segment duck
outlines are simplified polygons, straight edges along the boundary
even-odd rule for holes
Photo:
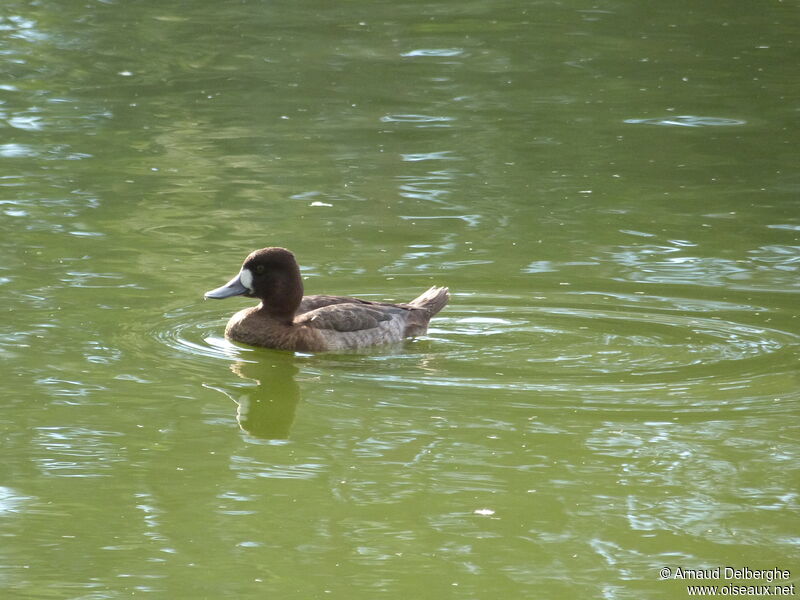
[[[249,345],[282,350],[317,352],[354,350],[399,342],[406,338],[414,338],[425,334],[431,318],[444,308],[450,297],[448,287],[432,287],[408,303],[392,303],[371,301],[347,296],[317,295],[306,296],[297,260],[292,252],[283,247],[267,247],[251,252],[245,259],[238,274],[227,283],[204,294],[205,299],[221,299],[240,296],[261,300],[258,305],[243,309],[232,316],[226,325],[225,335],[228,339]]]

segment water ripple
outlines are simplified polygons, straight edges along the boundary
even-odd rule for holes
[[[435,49],[417,49],[400,54],[403,57],[447,57],[460,56],[464,54],[464,50],[459,48],[439,48]]]
[[[472,388],[507,393],[520,405],[536,406],[539,401],[578,408],[632,410],[645,406],[678,411],[740,410],[764,407],[786,408],[775,399],[795,395],[795,367],[800,351],[800,334],[748,322],[762,307],[713,302],[703,307],[703,300],[657,297],[624,306],[612,298],[607,307],[576,305],[575,299],[564,297],[558,306],[512,306],[523,299],[497,298],[493,305],[469,305],[457,297],[450,308],[432,323],[428,341],[417,351],[426,353],[425,367],[416,375],[384,369],[362,369],[348,373],[345,378],[379,380],[390,386],[459,387],[467,394]],[[709,314],[727,308],[724,318]],[[516,401],[513,394],[523,394]]]
[[[630,124],[644,124],[664,126],[693,127],[693,128],[702,127],[736,126],[746,124],[746,121],[737,119],[686,115],[674,116],[658,118],[632,119],[627,119],[623,122]]]
[[[447,123],[455,120],[455,117],[416,114],[393,114],[391,115],[386,115],[380,118],[381,122],[415,123],[427,124],[428,123]]]
[[[678,240],[670,240],[670,245],[647,244],[634,246],[622,246],[613,250],[610,254],[611,259],[622,267],[622,279],[642,282],[697,285],[702,286],[724,286],[730,288],[784,290],[798,288],[797,272],[800,261],[800,246],[786,245],[770,245],[748,250],[748,261],[686,254],[690,246]]]
[[[163,345],[184,355],[207,359],[230,361],[233,358],[240,358],[242,353],[247,353],[248,349],[234,344],[225,339],[222,335],[228,316],[219,317],[219,309],[210,308],[203,310],[197,304],[169,312],[164,315],[166,320],[150,331],[150,335]]]
[[[622,297],[589,295],[578,297],[563,294],[556,305],[532,306],[526,298],[503,297],[481,298],[482,304],[470,304],[469,296],[455,297],[449,309],[433,321],[426,339],[355,355],[297,355],[301,368],[334,376],[340,381],[371,381],[382,386],[433,390],[442,387],[488,390],[512,394],[511,401],[535,406],[541,393],[548,403],[561,402],[576,408],[631,410],[645,405],[679,411],[738,410],[777,405],[776,398],[789,398],[800,347],[800,334],[761,324],[761,306],[694,299],[637,296],[634,303]],[[218,311],[193,305],[167,314],[167,320],[151,333],[162,345],[197,361],[242,359],[256,350],[230,343],[221,336],[227,314],[221,318]]]

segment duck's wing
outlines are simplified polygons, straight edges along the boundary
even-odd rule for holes
[[[333,330],[343,332],[351,332],[367,330],[379,327],[380,323],[390,320],[409,310],[399,306],[389,305],[373,305],[366,303],[361,303],[354,299],[348,299],[352,301],[332,304],[315,309],[298,316],[295,320],[296,324],[323,330]]]
[[[338,304],[351,303],[358,304],[369,303],[355,298],[342,296],[322,295],[303,296],[301,303],[296,312],[298,316],[322,307]]]
[[[345,296],[319,295],[312,295],[302,297],[301,303],[296,312],[298,317],[306,313],[317,309],[323,307],[340,304],[351,304],[377,308],[381,310],[389,309],[389,310],[401,307],[406,309],[412,306],[404,303],[398,304],[376,301],[366,300],[358,298]]]

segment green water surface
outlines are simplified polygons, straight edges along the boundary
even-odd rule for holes
[[[81,0],[38,2],[6,0],[0,8],[0,421],[0,598],[27,599],[209,598],[360,599],[686,598],[689,580],[659,580],[663,568],[779,568],[800,574],[800,434],[800,188],[798,138],[800,7],[797,2],[445,1],[401,2]],[[431,285],[449,285],[453,298],[422,339],[360,355],[296,354],[237,346],[222,338],[225,320],[252,300],[202,301],[203,293],[234,276],[247,252],[270,244],[292,248],[302,266],[307,291],[406,302]]]

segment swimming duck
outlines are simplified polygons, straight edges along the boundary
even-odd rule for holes
[[[225,334],[229,339],[247,344],[278,349],[319,352],[324,351],[356,349],[382,344],[398,342],[407,337],[416,337],[425,333],[430,319],[446,305],[449,299],[448,288],[433,286],[411,302],[397,304],[369,301],[351,297],[320,295],[305,296],[299,268],[293,253],[283,247],[269,247],[252,252],[245,260],[239,273],[225,285],[205,293],[205,298],[220,299],[239,295],[261,299],[260,305],[240,310],[227,323]]]

